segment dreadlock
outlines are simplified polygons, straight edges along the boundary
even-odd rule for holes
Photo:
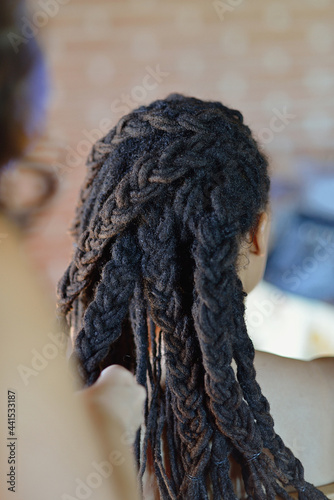
[[[257,382],[254,366],[254,348],[244,323],[244,301],[246,294],[237,273],[241,242],[247,233],[255,228],[259,213],[267,208],[269,187],[268,162],[259,149],[240,113],[217,102],[206,102],[174,93],[165,99],[140,107],[122,118],[110,132],[95,144],[87,160],[88,171],[72,226],[75,248],[73,259],[58,285],[59,311],[75,329],[74,354],[82,383],[88,387],[96,381],[102,369],[109,364],[118,363],[130,368],[148,392],[145,410],[145,427],[137,434],[135,449],[141,479],[147,466],[147,454],[151,453],[161,498],[179,500],[238,499],[230,477],[230,456],[240,465],[244,486],[248,500],[289,499],[288,487],[297,490],[299,500],[324,499],[324,495],[304,479],[303,466],[275,432],[269,404]],[[161,376],[164,363],[166,372],[164,386]],[[168,448],[168,464],[163,447],[163,440]],[[237,368],[236,374],[231,364],[234,358]]]

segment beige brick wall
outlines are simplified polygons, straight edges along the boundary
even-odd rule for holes
[[[60,192],[49,210],[39,219],[26,241],[26,246],[52,295],[56,283],[65,268],[71,252],[71,242],[65,231],[72,216],[79,187],[83,177],[87,142],[84,130],[101,129],[101,120],[116,122],[122,113],[115,111],[121,103],[128,109],[128,97],[137,106],[176,91],[203,98],[219,100],[242,111],[246,121],[254,130],[270,155],[274,172],[280,175],[294,176],[294,161],[302,154],[334,163],[333,147],[334,125],[334,2],[330,0],[225,0],[220,1],[98,0],[70,0],[64,6],[65,0],[53,0],[54,10],[53,15],[40,16],[40,22],[45,21],[45,26],[38,28],[38,35],[45,51],[51,82],[49,111],[45,139],[37,146],[60,176]],[[165,74],[154,90],[143,89],[144,76],[158,65]],[[285,109],[291,116],[287,124],[272,132],[273,117]],[[41,11],[42,0],[31,0],[32,14]],[[76,152],[75,162],[65,163],[69,151]]]

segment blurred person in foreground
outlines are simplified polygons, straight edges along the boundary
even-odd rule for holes
[[[35,272],[23,251],[23,231],[9,204],[11,196],[3,196],[0,200],[0,273],[1,277],[0,300],[0,324],[2,337],[0,418],[1,432],[0,468],[1,472],[0,491],[2,500],[13,497],[25,500],[40,498],[51,500],[82,498],[94,493],[94,499],[138,499],[134,462],[129,446],[141,421],[145,391],[136,382],[132,374],[120,366],[108,367],[92,390],[81,391],[74,395],[73,380],[66,358],[67,338],[63,332],[55,331],[54,313],[51,303],[47,300],[36,279]],[[1,136],[0,159],[0,183],[16,169],[20,160],[43,128],[46,99],[46,77],[42,54],[34,38],[23,38],[22,24],[27,18],[23,1],[3,0],[0,5],[0,53],[1,59],[0,82],[0,114]],[[54,190],[53,177],[44,172],[43,176],[50,195]],[[129,412],[123,412],[125,402]]]

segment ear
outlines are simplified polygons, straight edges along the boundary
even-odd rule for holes
[[[257,222],[255,229],[251,232],[251,239],[252,243],[249,249],[249,252],[260,257],[264,257],[266,255],[268,239],[269,219],[267,212],[263,212],[259,214]]]
[[[245,241],[245,246],[241,246],[241,251],[239,257],[239,266],[238,273],[243,285],[245,292],[248,293],[256,286],[258,282],[262,279],[266,263],[267,251],[270,228],[270,216],[265,212],[261,212],[258,217],[256,226],[253,230],[249,232]]]

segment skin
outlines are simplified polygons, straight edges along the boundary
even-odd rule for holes
[[[247,234],[244,242],[241,246],[242,249],[240,253],[238,265],[239,269],[238,273],[247,294],[251,292],[260,281],[263,276],[267,259],[268,249],[268,244],[271,224],[271,220],[269,212],[263,212],[259,215],[257,225],[254,232]]]

